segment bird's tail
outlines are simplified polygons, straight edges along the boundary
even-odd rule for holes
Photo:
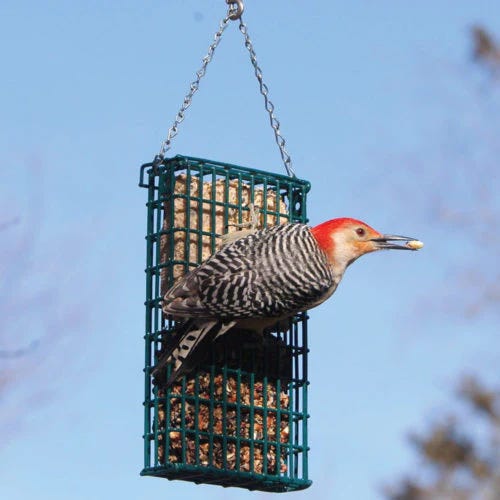
[[[198,349],[201,345],[211,341],[225,333],[234,326],[235,322],[224,323],[214,320],[202,322],[197,322],[189,319],[186,323],[182,324],[163,352],[161,357],[152,372],[153,377],[157,380],[161,379],[168,364],[172,365],[170,374],[166,382],[161,384],[165,388],[170,387],[178,378],[187,373],[196,367],[204,353]]]

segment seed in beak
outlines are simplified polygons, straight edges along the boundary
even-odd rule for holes
[[[418,250],[424,247],[424,243],[418,240],[410,240],[412,241],[408,241],[405,246],[412,250]]]

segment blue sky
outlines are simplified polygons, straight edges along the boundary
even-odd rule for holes
[[[0,351],[27,350],[26,355],[0,359],[0,497],[11,499],[137,499],[188,495],[192,498],[264,498],[267,494],[138,477],[142,467],[143,331],[146,193],[137,186],[140,164],[150,161],[157,152],[226,9],[224,0],[40,2],[4,0],[0,9],[0,49],[3,71],[0,98],[0,228],[0,280]],[[500,4],[492,1],[390,2],[316,2],[247,0],[245,18],[298,176],[312,182],[308,211],[312,225],[337,216],[358,217],[383,232],[416,236],[427,244],[421,253],[389,252],[366,257],[352,266],[332,300],[310,313],[310,473],[314,486],[293,498],[377,499],[380,486],[417,464],[404,438],[409,429],[422,429],[447,398],[459,373],[476,368],[487,379],[493,379],[497,359],[491,346],[498,332],[498,315],[488,307],[469,319],[462,314],[473,292],[461,284],[461,273],[492,257],[468,241],[461,228],[439,223],[434,208],[444,206],[452,213],[474,213],[475,198],[463,195],[469,183],[467,158],[488,157],[488,143],[482,144],[480,79],[471,78],[469,27],[480,22],[500,35]],[[173,145],[172,152],[283,173],[283,167],[237,24],[229,26]],[[480,188],[499,184],[492,176]]]

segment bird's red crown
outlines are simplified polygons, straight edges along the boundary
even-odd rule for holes
[[[358,226],[364,228],[369,232],[375,234],[379,234],[378,232],[363,222],[353,218],[343,217],[330,220],[322,223],[316,226],[311,229],[313,235],[316,239],[319,245],[324,251],[329,252],[333,251],[334,242],[332,238],[333,233],[342,229]]]

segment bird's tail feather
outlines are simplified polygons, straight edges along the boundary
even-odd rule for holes
[[[168,364],[172,365],[170,376],[162,386],[166,388],[170,387],[179,377],[195,368],[203,353],[200,352],[198,348],[206,342],[211,341],[223,334],[233,327],[236,322],[223,323],[213,320],[200,323],[193,320],[189,320],[181,326],[181,327],[169,343],[166,348],[152,373],[154,377],[158,379],[164,371]]]

